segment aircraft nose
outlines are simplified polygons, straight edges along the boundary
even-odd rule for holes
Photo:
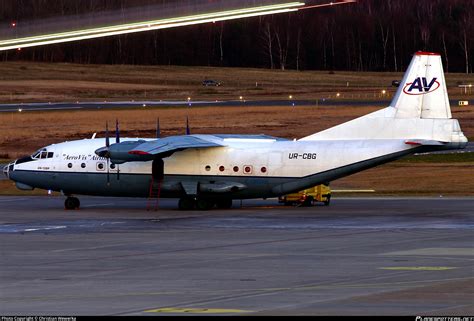
[[[6,177],[8,177],[8,165],[7,165],[3,167],[3,172]]]
[[[3,167],[3,171],[4,175],[8,178],[10,178],[10,172],[14,170],[14,166],[15,162],[13,162]]]

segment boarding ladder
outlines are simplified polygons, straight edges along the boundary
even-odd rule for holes
[[[152,175],[152,178],[150,182],[149,195],[147,202],[147,211],[148,211],[152,210],[157,211],[159,206],[159,201],[161,193],[162,178],[158,179],[155,179]]]

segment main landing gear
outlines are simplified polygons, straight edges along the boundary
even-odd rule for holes
[[[80,208],[80,202],[78,198],[74,197],[68,196],[65,201],[65,209],[68,210],[75,210]]]
[[[188,197],[184,197],[179,200],[178,206],[180,210],[194,210],[194,209],[203,211],[212,209],[216,207],[220,209],[228,209],[232,207],[232,199],[228,198],[224,199],[214,199],[202,198]]]

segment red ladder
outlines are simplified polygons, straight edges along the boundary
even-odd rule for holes
[[[147,211],[153,210],[152,209],[153,205],[152,207],[154,200],[155,202],[154,207],[154,211],[157,211],[158,209],[161,192],[162,179],[156,180],[152,177],[150,184],[149,192],[149,196],[147,202]]]

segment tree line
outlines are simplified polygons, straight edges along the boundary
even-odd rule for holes
[[[193,65],[242,67],[260,67],[277,69],[379,71],[404,71],[413,53],[418,50],[438,52],[442,54],[445,71],[472,73],[474,66],[473,51],[474,33],[474,0],[360,0],[355,4],[300,11],[295,13],[254,18],[118,36],[72,43],[60,44],[0,53],[1,61],[21,60],[99,64],[128,64]],[[77,14],[84,14],[117,9],[126,14],[129,5],[169,4],[174,1],[138,0],[3,0],[0,9],[0,19],[5,26],[14,21],[20,23],[29,19],[47,18]]]

